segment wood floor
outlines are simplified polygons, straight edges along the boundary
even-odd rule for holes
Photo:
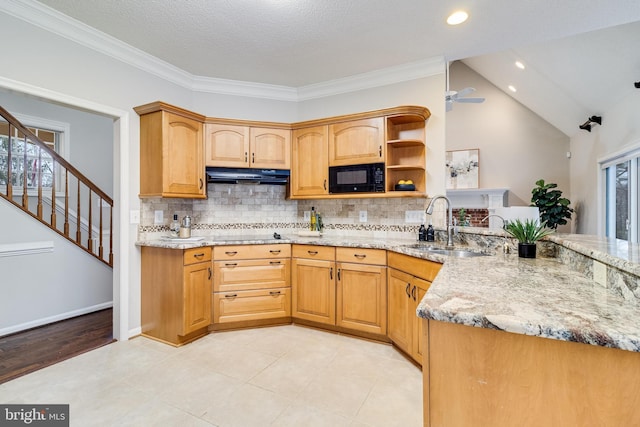
[[[32,329],[0,337],[0,384],[29,373],[85,352],[113,342],[112,309],[107,309]]]

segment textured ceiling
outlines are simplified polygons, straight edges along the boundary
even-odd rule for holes
[[[450,59],[459,59],[502,50],[640,19],[639,0],[526,0],[459,0],[455,1],[429,0],[145,0],[126,1],[106,0],[40,0],[40,2],[182,69],[193,75],[298,87],[440,56]],[[458,27],[449,27],[443,21],[455,7],[465,7],[470,13],[470,21]]]

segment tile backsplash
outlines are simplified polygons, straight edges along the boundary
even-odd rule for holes
[[[179,219],[186,215],[192,216],[194,234],[199,233],[203,235],[215,233],[242,234],[251,231],[256,233],[277,231],[284,233],[306,228],[308,224],[304,220],[304,211],[310,211],[312,206],[322,216],[326,234],[353,234],[362,236],[412,238],[417,232],[419,224],[405,224],[405,210],[425,210],[427,201],[423,198],[374,198],[352,199],[296,200],[286,200],[286,186],[249,184],[208,184],[208,200],[180,199],[141,199],[141,220],[139,230],[140,237],[149,233],[166,233],[173,216],[177,214]],[[164,224],[154,224],[154,213],[159,210],[163,212]],[[360,222],[360,211],[367,211],[367,222]],[[443,211],[434,212],[434,225],[439,223],[436,219]],[[424,219],[428,223],[426,215]]]

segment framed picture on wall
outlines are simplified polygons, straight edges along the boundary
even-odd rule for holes
[[[446,169],[447,173],[446,184],[446,189],[474,189],[479,188],[479,149],[470,149],[466,150],[446,151]]]

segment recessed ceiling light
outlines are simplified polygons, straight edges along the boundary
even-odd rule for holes
[[[517,90],[513,85],[509,85],[508,88],[509,90],[513,92],[517,92]]]
[[[450,25],[456,25],[460,24],[464,22],[468,19],[468,13],[464,11],[460,10],[461,11],[456,11],[454,12],[448,17],[446,22]]]
[[[525,69],[525,65],[520,61],[516,61],[515,64],[516,67],[523,70]]]

